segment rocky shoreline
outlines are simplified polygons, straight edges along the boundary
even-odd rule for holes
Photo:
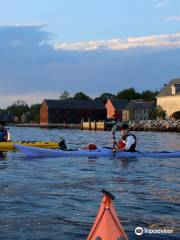
[[[138,121],[140,122],[130,121],[129,123],[131,132],[132,131],[149,131],[166,132],[180,132],[180,120],[149,120],[147,121]]]
[[[149,120],[147,121],[138,121],[140,122],[131,121],[129,122],[130,130],[133,131],[147,131],[166,132],[180,132],[180,120]],[[9,126],[26,127],[33,127],[50,128],[69,129],[83,129],[81,124],[69,124],[65,123],[61,124],[50,124],[46,125],[30,123],[25,123],[23,124],[12,124]],[[103,130],[107,131],[111,130],[114,124],[113,122],[107,122],[103,121],[105,122],[99,122],[101,125],[101,127],[92,128],[92,127],[87,129],[87,128],[83,130]],[[92,122],[93,124],[95,123],[93,122]],[[98,126],[98,121],[97,124]]]

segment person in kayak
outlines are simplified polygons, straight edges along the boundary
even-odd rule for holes
[[[62,139],[59,143],[59,149],[62,150],[67,150],[67,146],[64,139]]]
[[[119,142],[115,141],[115,145],[117,148],[117,149],[121,151],[136,152],[136,137],[135,135],[130,133],[129,130],[129,125],[124,123],[125,124],[122,124],[120,128],[120,132],[122,136],[122,138],[118,141]]]
[[[10,135],[8,129],[5,128],[5,123],[2,121],[0,121],[0,142],[6,142],[10,141]]]

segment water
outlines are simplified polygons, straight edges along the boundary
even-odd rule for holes
[[[122,224],[130,239],[178,239],[179,223],[179,210],[180,197],[178,192],[179,170],[179,158],[164,159],[148,158],[140,159],[74,158],[32,159],[28,159],[20,153],[8,153],[5,160],[1,155],[0,166],[0,240],[80,240],[86,239],[91,227],[98,209],[102,196],[101,191],[104,187],[116,196],[115,205],[117,212],[120,217]],[[69,147],[74,148],[90,143],[95,143],[105,146],[112,146],[112,137],[110,132],[94,132],[74,130],[67,130],[28,128],[11,128],[11,134],[14,140],[48,140],[59,141],[60,137],[64,137]],[[173,133],[137,132],[138,144],[141,150],[176,150],[180,149],[180,133]],[[149,228],[172,228],[175,232],[172,234],[158,235],[160,234],[143,235],[137,238],[133,230],[138,226]]]

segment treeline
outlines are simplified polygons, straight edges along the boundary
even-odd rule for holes
[[[7,119],[9,113],[13,116],[13,120],[15,117],[15,121],[24,122],[39,122],[40,116],[40,108],[41,104],[34,104],[30,106],[24,101],[19,100],[15,102],[10,106],[9,106],[5,109],[0,109],[0,119],[2,115],[6,117],[5,119]],[[106,92],[95,98],[93,99],[96,100],[100,100],[104,102],[106,102],[108,98],[115,99],[124,99],[131,100],[142,99],[146,101],[155,101],[155,96],[159,93],[156,91],[152,91],[148,90],[140,92],[138,92],[133,88],[128,88],[130,89],[125,89],[117,93],[116,95],[111,93]],[[82,92],[78,92],[72,96],[70,94],[68,91],[64,91],[59,97],[59,100],[75,99],[76,100],[88,100],[92,99],[91,97]],[[6,121],[10,121],[12,120],[8,120]]]
[[[128,88],[130,89],[125,89],[121,91],[116,94],[109,93],[107,92],[102,94],[98,97],[97,97],[93,100],[100,100],[105,101],[110,98],[113,99],[124,99],[131,100],[142,99],[146,101],[155,101],[155,98],[158,93],[158,91],[156,91],[146,90],[141,92],[137,92],[134,88]],[[71,94],[67,91],[65,91],[60,95],[59,99],[62,100],[72,99],[81,100],[88,100],[93,99],[81,91],[75,94],[72,96],[69,95]]]
[[[13,120],[15,118],[18,123],[18,121],[31,122],[39,122],[40,116],[40,108],[41,104],[34,104],[30,106],[24,101],[21,101],[19,100],[15,102],[10,106],[9,106],[5,109],[0,109],[0,112],[7,121],[11,121],[12,120],[8,120],[8,116],[13,116]],[[8,114],[11,113],[11,115]]]

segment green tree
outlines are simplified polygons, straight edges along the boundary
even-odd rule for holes
[[[103,101],[106,101],[111,98],[111,99],[115,98],[115,95],[114,95],[110,93],[107,92],[102,94],[101,93],[100,97],[96,98]]]
[[[154,91],[146,90],[141,93],[141,98],[146,101],[154,101],[156,96],[158,93],[158,91]]]
[[[77,92],[73,97],[73,99],[78,100],[90,100],[91,98],[82,92]]]
[[[26,106],[27,105],[26,101],[22,100],[18,100],[14,102],[14,105],[19,106]]]
[[[160,118],[161,119],[165,119],[166,115],[166,111],[159,105],[158,104],[154,110],[153,110],[151,114],[151,118],[154,119]]]
[[[68,91],[65,91],[60,95],[59,100],[66,100],[70,98],[70,95]]]
[[[141,98],[141,94],[138,92],[136,92],[134,88],[128,88],[130,89],[125,89],[119,92],[118,91],[117,98],[120,99],[125,99],[130,100],[139,99]]]
[[[30,121],[39,122],[40,116],[40,108],[41,104],[34,104],[32,105],[31,105],[29,110],[30,114]]]
[[[15,116],[21,117],[22,115],[23,114],[28,112],[29,110],[29,106],[25,103],[27,102],[23,101],[17,100],[19,101],[15,102],[10,106],[6,108],[6,111],[12,112],[14,115]]]

